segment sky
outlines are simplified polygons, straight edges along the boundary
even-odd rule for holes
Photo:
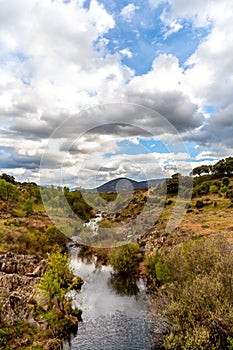
[[[0,154],[0,172],[12,175],[19,181],[31,181],[43,184],[57,184],[72,187],[92,188],[117,177],[127,177],[138,180],[171,176],[175,171],[186,175],[196,166],[213,163],[220,159],[233,155],[233,0],[134,0],[130,1],[116,0],[0,0]]]

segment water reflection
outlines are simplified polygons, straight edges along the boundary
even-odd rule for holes
[[[138,280],[139,279],[131,278],[126,278],[121,276],[117,274],[111,274],[111,276],[108,281],[108,286],[114,291],[118,294],[120,295],[137,296],[139,292],[139,289],[137,284]]]
[[[160,326],[151,319],[146,301],[147,296],[144,284],[142,280],[136,281],[134,280],[128,281],[120,279],[119,276],[114,275],[111,266],[107,265],[102,265],[99,267],[96,263],[97,257],[95,256],[90,260],[82,250],[82,258],[77,256],[77,249],[71,252],[71,263],[76,274],[84,279],[85,282],[81,291],[76,300],[76,305],[80,307],[83,311],[82,317],[83,321],[79,323],[77,336],[71,342],[71,350],[78,350],[146,350],[159,349],[156,343],[161,332]]]

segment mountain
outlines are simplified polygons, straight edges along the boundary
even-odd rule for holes
[[[153,179],[142,181],[136,181],[125,177],[121,177],[110,181],[96,188],[90,189],[86,189],[85,191],[89,193],[93,193],[97,192],[101,193],[118,192],[116,193],[121,192],[129,190],[148,189],[148,188],[157,186],[158,184],[162,184],[167,180],[169,180],[167,178],[159,179]]]

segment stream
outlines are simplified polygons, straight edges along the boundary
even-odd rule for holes
[[[148,305],[145,285],[142,279],[129,288],[127,293],[126,283],[121,281],[114,281],[111,266],[105,266],[101,265],[96,268],[95,260],[89,261],[83,260],[78,256],[79,248],[70,248],[71,265],[74,269],[74,273],[83,278],[85,282],[80,293],[76,297],[74,303],[83,310],[82,317],[83,321],[79,323],[78,332],[76,336],[71,340],[71,345],[70,349],[75,350],[149,350],[160,348],[158,344],[163,332],[163,327],[153,321],[150,314]]]

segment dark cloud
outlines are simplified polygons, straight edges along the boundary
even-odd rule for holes
[[[226,147],[233,148],[233,103],[226,108],[222,110],[210,117],[207,124],[202,127],[200,134],[200,138],[203,143],[207,143],[220,144],[224,144]]]
[[[45,138],[49,137],[51,134],[53,130],[51,126],[50,126],[44,121],[32,119],[24,118],[20,117],[22,118],[17,118],[10,127],[10,131],[16,132],[15,133],[19,136],[24,136],[24,138],[32,139]]]
[[[188,96],[179,91],[170,91],[164,92],[158,91],[150,92],[146,91],[145,93],[135,92],[128,92],[128,98],[129,102],[132,102],[152,109],[158,112],[174,127],[179,131],[182,132],[188,129],[193,129],[201,125],[203,121],[204,117],[198,110],[198,106],[191,102]],[[153,117],[151,118],[148,117],[148,124],[153,130],[156,125],[156,121]]]
[[[1,155],[1,168],[4,169],[8,169],[23,168],[32,170],[39,169],[40,165],[40,157],[31,156],[18,154],[16,150],[12,147],[1,147],[0,153]]]

